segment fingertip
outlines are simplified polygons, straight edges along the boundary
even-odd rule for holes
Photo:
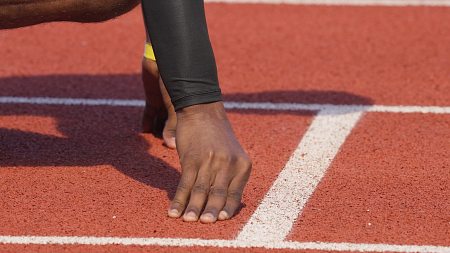
[[[217,219],[218,218],[213,215],[214,214],[208,213],[203,214],[200,218],[200,222],[205,223],[214,223]]]
[[[169,137],[165,136],[163,137],[164,139],[165,144],[168,148],[175,149],[176,149],[176,142],[175,137]]]
[[[195,212],[191,211],[186,213],[185,213],[183,217],[183,221],[188,222],[194,222],[198,220],[197,215]]]
[[[221,211],[219,214],[218,219],[222,221],[225,220],[229,219],[229,216],[227,212],[225,211]]]
[[[174,218],[179,218],[180,216],[180,212],[176,209],[169,209],[168,214],[169,217]]]
[[[170,118],[174,116],[171,116],[169,112],[169,117],[167,121],[165,122],[165,126],[163,132],[163,136],[164,142],[166,146],[172,149],[176,149],[176,120]]]

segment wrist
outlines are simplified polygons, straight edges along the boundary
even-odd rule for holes
[[[202,119],[213,118],[217,119],[228,120],[222,100],[217,102],[207,103],[203,104],[199,104],[186,107],[183,108],[176,111],[177,117],[180,121],[181,120],[188,118],[196,118],[201,120]]]

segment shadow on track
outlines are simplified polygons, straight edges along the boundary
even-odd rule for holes
[[[57,120],[57,129],[65,138],[11,129],[0,128],[0,167],[12,166],[83,166],[110,165],[122,173],[144,184],[166,191],[169,199],[173,199],[181,175],[177,170],[159,158],[150,154],[151,145],[140,132],[140,119],[143,108],[131,107],[88,106],[35,105],[25,104],[0,104],[0,117],[11,115],[47,117]],[[140,75],[60,75],[0,78],[0,96],[41,97],[104,98],[127,99],[144,99]],[[325,91],[269,91],[271,92],[224,94],[224,101],[290,103],[349,104],[372,105],[373,101],[367,98],[343,92]],[[312,111],[275,111],[234,109],[228,111],[247,114],[281,114],[314,115]]]

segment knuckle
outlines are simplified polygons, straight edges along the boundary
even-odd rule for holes
[[[242,196],[242,192],[240,191],[234,190],[232,190],[228,192],[228,198],[239,203],[241,202]]]
[[[210,191],[210,195],[213,196],[225,197],[224,198],[228,196],[227,190],[219,187],[213,187]]]
[[[193,205],[189,205],[186,207],[186,211],[185,212],[187,213],[191,211],[192,211],[197,214],[199,214],[201,210],[201,208],[199,208]]]
[[[193,157],[188,158],[184,157],[185,158],[180,159],[180,163],[182,168],[183,173],[185,171],[191,171],[195,170],[197,162],[193,159],[191,158]]]
[[[172,207],[181,207],[185,205],[185,204],[184,202],[180,200],[175,198],[175,200],[174,198],[171,204]]]
[[[207,152],[207,157],[211,160],[215,158],[216,157],[216,153],[214,149],[213,151],[212,149]]]
[[[207,194],[209,190],[210,187],[205,184],[201,183],[199,183],[195,185],[192,190],[193,193]]]
[[[196,171],[198,167],[193,163],[181,163],[182,170],[182,174],[185,173],[195,173],[195,171]]]
[[[203,213],[211,213],[217,215],[218,215],[219,211],[219,209],[218,208],[213,206],[210,206],[206,208],[205,209]]]
[[[239,157],[239,165],[247,170],[251,170],[252,166],[252,161],[246,156],[242,156],[244,157]]]
[[[198,153],[194,152],[187,152],[179,157],[180,161],[180,165],[181,164],[183,168],[186,167],[195,167],[202,159],[200,155]]]
[[[214,157],[214,162],[218,164],[229,166],[230,165],[236,165],[239,161],[238,157],[236,155],[229,152],[218,152],[220,153],[216,153]]]
[[[178,183],[177,191],[182,192],[186,192],[190,191],[190,188],[188,183],[184,181],[180,181],[179,185]]]
[[[221,160],[230,164],[234,164],[237,160],[237,157],[235,155],[228,153],[221,153],[220,152],[219,157]]]

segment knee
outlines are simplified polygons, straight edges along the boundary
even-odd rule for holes
[[[71,21],[84,23],[105,21],[121,15],[135,8],[140,2],[140,0],[34,0],[30,1],[18,0],[8,0],[4,1],[0,0],[0,29],[7,29],[33,25],[41,23],[57,21]]]
[[[140,0],[83,0],[81,5],[84,6],[85,10],[84,12],[85,14],[79,22],[102,22],[117,17],[130,11],[137,6],[140,2]],[[77,3],[80,4],[80,2]]]

